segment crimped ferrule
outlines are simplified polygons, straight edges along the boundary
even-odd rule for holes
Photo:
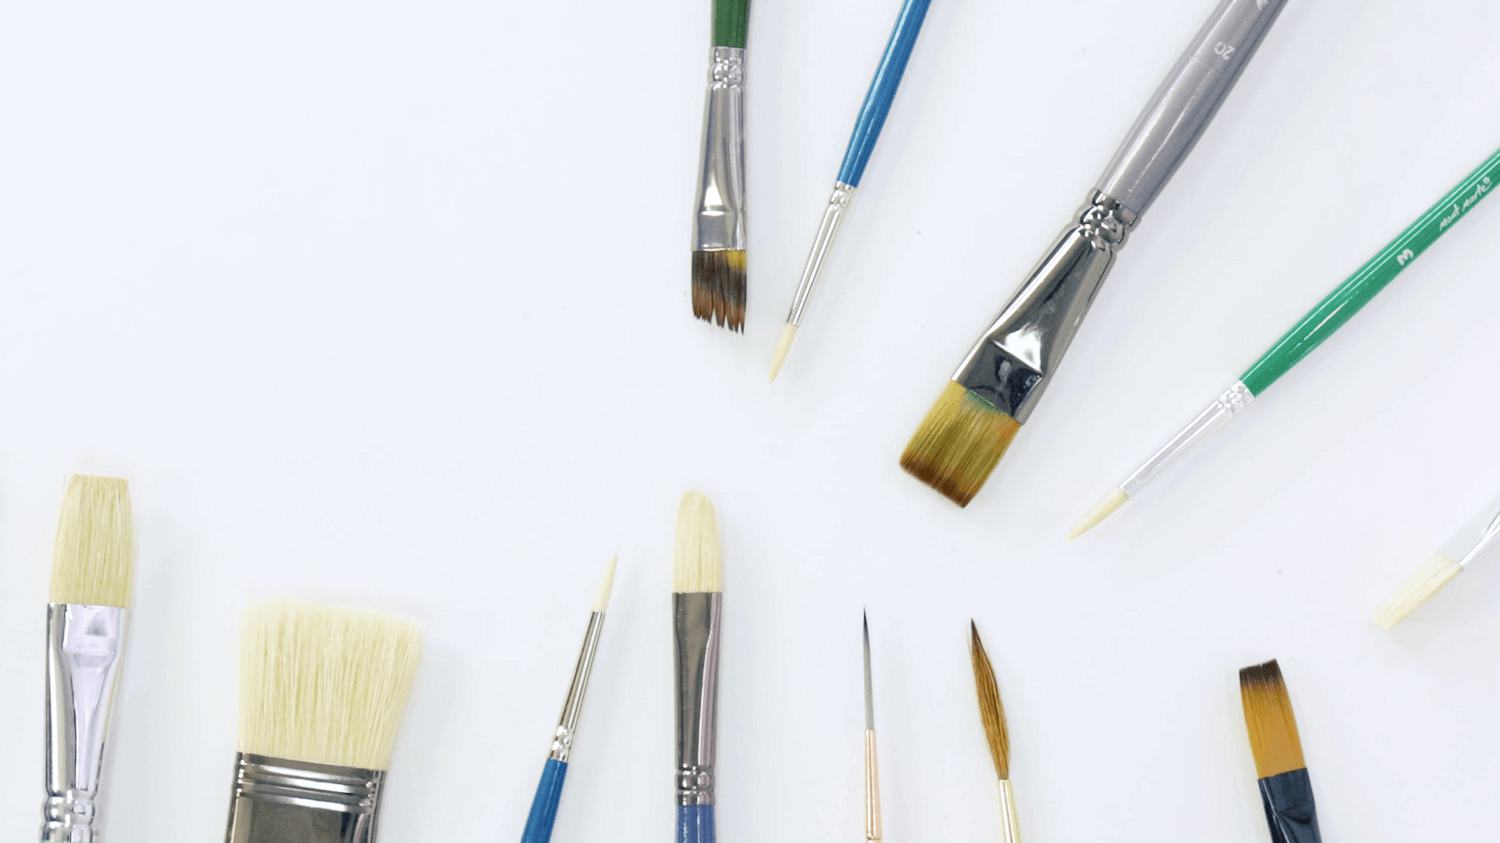
[[[591,616],[573,677],[550,749],[548,758],[567,764],[581,713],[584,697],[602,632],[604,613],[594,612]]]
[[[46,716],[46,799],[41,839],[45,843],[91,843],[99,838],[96,822],[103,758],[129,610],[117,607],[54,603],[48,605]]]
[[[1255,395],[1241,382],[1237,382],[1227,389],[1175,436],[1123,482],[1119,488],[1128,496],[1133,496],[1169,465],[1221,428],[1253,401]]]
[[[880,843],[883,833],[881,815],[876,734],[873,729],[867,729],[864,734],[865,780],[865,838],[868,843]]]
[[[746,250],[744,147],[745,112],[744,108],[745,48],[716,46],[712,50],[710,77],[705,109],[703,142],[699,162],[699,180],[692,236],[694,251]]]
[[[1020,843],[1021,840],[1013,790],[1010,779],[1001,779],[998,783],[998,788],[1001,817],[1002,843]]]
[[[788,315],[786,323],[795,326],[799,325],[812,292],[857,188],[836,180],[827,205],[824,210],[819,226],[795,293]]]
[[[1095,191],[989,328],[965,358],[952,380],[977,394],[1018,422],[1025,423],[1053,376],[1138,217],[1105,193]]]
[[[385,772],[305,762],[241,753],[236,755],[235,780],[225,843],[374,843],[378,810]]]
[[[703,593],[674,593],[674,627],[677,701],[676,724],[678,757],[676,781],[678,806],[714,805],[714,774],[716,747],[717,697],[722,593]]]

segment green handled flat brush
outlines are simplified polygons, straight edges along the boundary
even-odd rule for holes
[[[1500,179],[1500,152],[1495,153],[1427,212],[1325,298],[1285,334],[1210,405],[1103,500],[1069,533],[1070,540],[1093,528],[1128,501],[1166,467],[1224,425],[1336,331],[1457,222],[1482,200]]]
[[[749,0],[713,0],[713,42],[705,110],[703,139],[699,163],[699,180],[692,235],[692,306],[696,317],[736,331],[743,331],[746,300],[746,229],[744,148],[745,126],[744,89]]]

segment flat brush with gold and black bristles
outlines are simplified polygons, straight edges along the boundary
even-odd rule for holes
[[[692,304],[694,316],[737,332],[743,331],[746,305],[746,237],[744,136],[745,128],[744,89],[749,0],[714,0],[712,5],[713,35],[692,239]]]
[[[1245,719],[1256,767],[1259,787],[1273,843],[1321,843],[1313,794],[1296,724],[1285,683],[1276,660],[1240,670],[1240,682]]]
[[[1049,385],[1127,237],[1197,142],[1285,5],[1286,0],[1223,0],[1153,97],[1090,195],[1039,263],[966,356],[900,458],[904,469],[963,507],[978,493]]]
[[[1009,777],[1010,748],[1007,724],[995,674],[984,648],[975,624],[971,618],[971,658],[981,718],[998,781],[998,789],[1002,820],[1003,843],[1019,843],[1020,837],[1013,791]]]

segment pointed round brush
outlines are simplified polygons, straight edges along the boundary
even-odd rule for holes
[[[996,678],[975,623],[971,618],[971,658],[980,712],[988,746],[997,776],[1004,843],[1020,843],[1020,834],[1013,791],[1009,776],[1010,750],[1007,724]]]

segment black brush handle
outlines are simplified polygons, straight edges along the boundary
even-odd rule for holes
[[[1321,843],[1313,794],[1307,769],[1302,768],[1273,776],[1260,779],[1259,785],[1273,843]]]

